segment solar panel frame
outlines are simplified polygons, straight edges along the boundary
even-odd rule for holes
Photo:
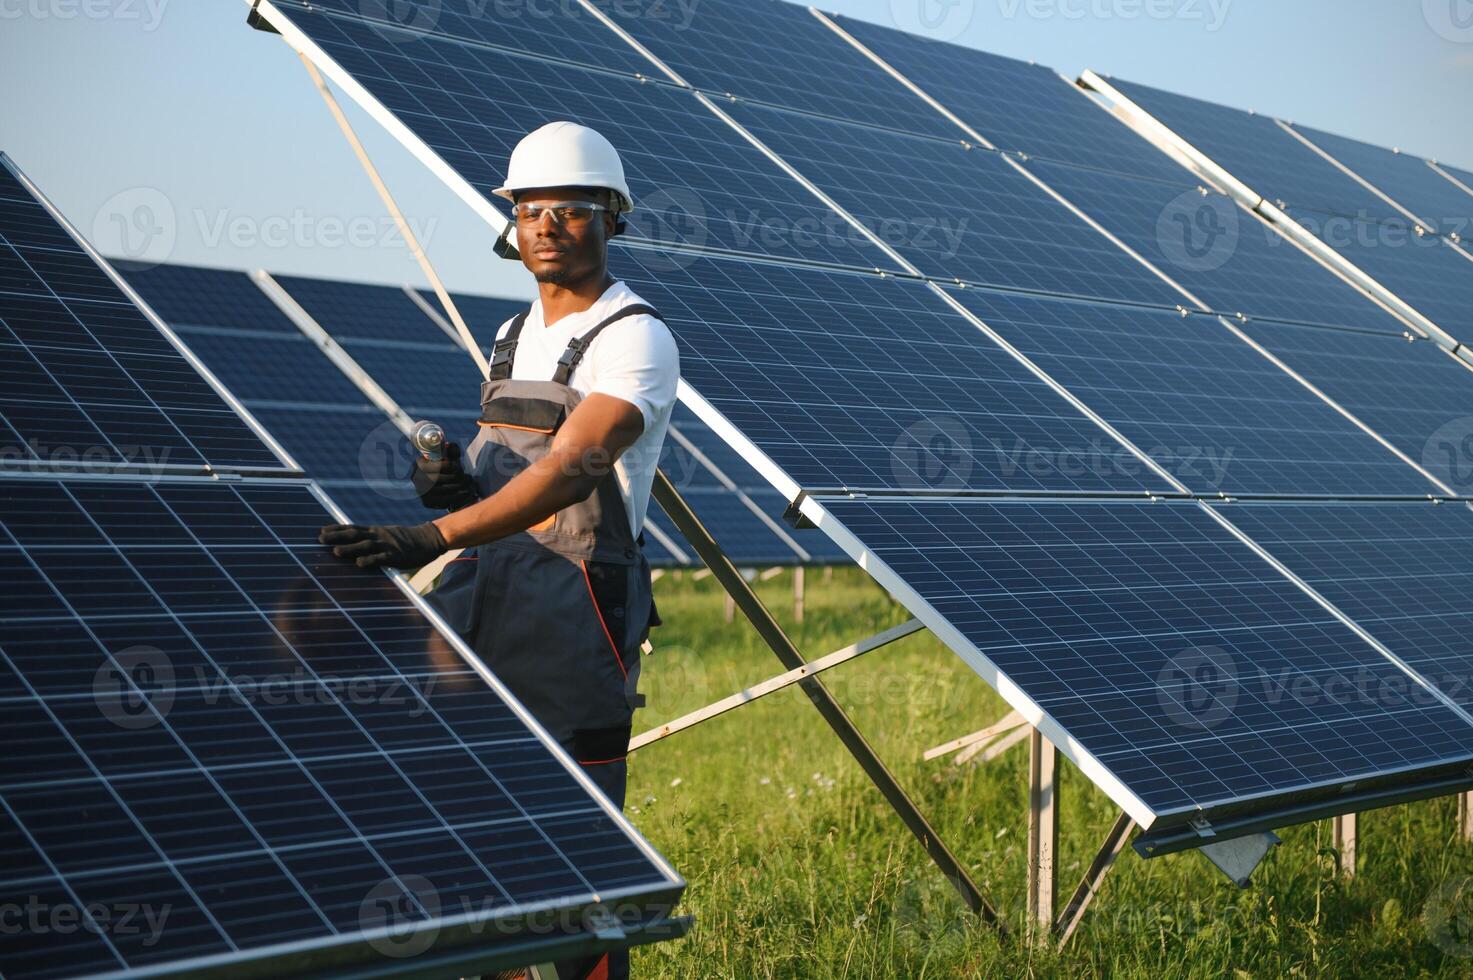
[[[580,919],[579,909],[626,904],[626,912],[634,913],[627,922],[635,940],[644,926],[670,912],[685,883],[594,786],[580,768],[561,750],[465,645],[398,573],[387,577],[353,570],[350,566],[320,555],[322,549],[315,544],[317,525],[328,519],[345,520],[343,515],[316,485],[300,479],[246,479],[232,484],[181,477],[121,482],[75,476],[40,477],[13,474],[0,476],[0,501],[13,518],[20,512],[21,524],[7,520],[0,535],[0,558],[17,552],[27,556],[23,561],[35,561],[38,553],[77,554],[77,545],[69,542],[80,533],[88,545],[83,550],[113,549],[131,574],[143,578],[142,553],[160,548],[140,548],[139,542],[152,539],[138,536],[121,510],[110,518],[105,512],[101,520],[113,520],[113,524],[94,523],[56,525],[54,512],[27,514],[25,510],[16,511],[14,492],[22,487],[26,492],[50,486],[72,499],[72,506],[80,507],[74,495],[79,487],[105,493],[105,498],[121,509],[123,489],[158,499],[156,519],[179,522],[187,531],[182,544],[208,557],[195,574],[214,565],[214,575],[226,574],[249,599],[241,614],[259,618],[290,646],[305,648],[319,641],[303,639],[309,632],[290,639],[292,615],[300,615],[312,620],[328,614],[352,625],[365,642],[390,665],[393,676],[406,684],[404,698],[420,698],[436,720],[452,707],[446,691],[436,698],[433,685],[416,685],[415,675],[405,674],[392,657],[417,656],[393,638],[393,625],[388,618],[402,613],[436,633],[459,663],[456,676],[472,686],[466,689],[505,707],[509,718],[519,723],[514,732],[525,732],[531,742],[558,764],[559,778],[576,787],[588,801],[587,814],[596,815],[600,833],[612,833],[650,870],[642,884],[617,884],[616,871],[600,872],[594,864],[585,865],[588,874],[610,874],[607,886],[592,886],[586,878],[575,901],[562,888],[563,895],[552,891],[547,898],[512,903],[492,910],[489,904],[472,905],[470,913],[431,915],[409,935],[423,935],[428,939],[424,952],[414,963],[422,967],[433,963],[437,953],[474,957],[466,961],[509,967],[569,954],[580,955],[592,951],[596,944],[589,935],[576,936],[580,928],[593,931],[587,922]],[[351,936],[330,927],[311,940],[268,943],[246,951],[237,948],[216,954],[202,954],[181,960],[154,956],[132,962],[120,957],[120,976],[206,975],[197,971],[254,966],[262,969],[300,969],[304,961],[313,964],[313,970],[349,969],[375,960],[382,963],[384,941],[392,948],[403,949],[404,932],[393,927],[374,928],[371,919],[365,924],[362,911],[355,906],[341,925],[351,931]],[[270,594],[245,590],[258,588],[268,580],[260,575],[247,579],[222,562],[225,551],[219,545],[233,540],[237,546],[260,535],[259,529],[242,536],[233,533],[226,513],[243,507],[258,529],[264,528],[273,544],[267,546],[291,554],[299,572],[321,592],[326,604],[314,601],[309,591],[294,596],[279,590],[268,605],[259,598]],[[201,663],[216,664],[225,649],[216,644],[234,633],[222,633],[206,646],[194,635],[203,625],[215,620],[230,626],[216,616],[198,617],[204,606],[191,612],[189,606],[157,605],[171,587],[167,579],[154,579],[147,589],[162,616],[160,622],[172,622],[199,652],[180,662],[181,669],[203,656]],[[83,593],[56,593],[50,604],[70,621],[88,624],[84,627],[92,639],[106,653],[115,647],[93,631],[103,629],[105,622],[71,603]],[[281,866],[292,882],[305,882],[310,869],[301,863],[309,852],[289,840],[268,841],[258,836],[264,851],[294,865],[289,871]],[[170,703],[161,713],[162,696],[157,691],[150,702],[129,671],[120,671],[133,695],[154,706],[148,709],[162,719],[182,720],[170,707],[189,697],[188,689],[167,680]],[[560,815],[556,798],[535,804],[529,797],[524,812],[526,823],[549,828],[567,825],[570,818],[586,819],[583,812]],[[395,894],[416,896],[413,900],[420,903],[428,892],[407,877],[402,853],[391,864],[379,859],[392,882],[402,890]],[[483,947],[477,954],[474,944],[482,942],[489,927],[494,935],[496,927],[490,924],[504,921],[506,926],[499,935],[513,938],[535,937],[531,945],[525,943],[500,955]],[[247,771],[231,767],[223,756],[207,762],[190,754],[186,762],[211,779],[207,774],[215,772],[220,780]],[[178,860],[170,860],[161,847],[164,840],[141,823],[136,824],[143,837],[150,838],[168,873],[177,874],[193,860],[176,853]],[[386,759],[392,755],[383,747],[388,731],[374,729],[372,714],[360,714],[354,722]],[[233,691],[238,683],[247,683],[256,667],[247,659],[235,665],[242,668],[221,674]],[[120,623],[137,622],[142,610],[136,602],[111,606],[92,606],[93,612],[106,611],[126,614]],[[339,659],[337,665],[353,676],[367,677],[365,665],[351,656]],[[421,870],[437,867],[435,874],[450,875],[454,869],[435,865],[431,855],[415,853]],[[11,652],[0,652],[8,666],[23,653],[15,649],[15,631],[7,631],[5,643]],[[284,716],[275,722],[261,719],[265,729],[276,733],[278,740],[290,731],[283,726],[291,719]],[[392,832],[386,836],[380,831],[372,847],[386,854],[394,847]],[[426,806],[434,806],[426,794],[434,783],[414,783],[406,778]],[[186,742],[165,720],[162,734],[170,733],[189,754],[189,745],[204,745],[202,742]],[[150,730],[153,726],[135,726],[131,729],[125,724],[111,730],[114,741],[133,730]],[[51,864],[51,874],[75,880],[80,872]],[[103,772],[87,777],[117,783],[125,776],[121,772]],[[336,809],[340,819],[347,821],[347,827],[367,827],[356,822],[360,817]],[[127,872],[127,853],[114,854],[121,873],[141,874],[142,870]],[[132,814],[137,823],[140,811],[119,796],[117,806]],[[559,926],[549,931],[545,922],[539,928],[536,917],[553,915]],[[492,781],[525,778],[505,769],[499,778],[485,771]],[[243,801],[238,791],[217,789],[224,800]],[[270,705],[269,700],[244,695],[244,705]],[[457,744],[470,751],[463,735],[447,726]],[[572,928],[576,938],[570,942],[558,936],[561,928]],[[0,819],[14,819],[14,795]],[[75,733],[74,719],[52,721]],[[457,825],[470,838],[474,828],[459,818]],[[196,890],[189,890],[189,900],[206,909]],[[306,765],[290,746],[285,754],[299,765]],[[353,902],[361,898],[366,904],[375,893],[352,893]],[[108,762],[114,766],[134,758],[125,753]],[[55,697],[60,695],[44,695],[28,685],[29,698]],[[26,605],[26,612],[34,617],[47,609]],[[154,540],[160,530],[160,525],[137,528],[151,533]],[[572,842],[577,838],[570,828],[559,832]],[[59,528],[68,532],[60,541],[51,539]],[[280,797],[284,785],[275,785],[270,796]],[[233,501],[229,509],[214,507],[227,498]],[[124,893],[136,897],[141,881]],[[85,758],[91,758],[85,747],[72,743]],[[37,565],[49,586],[56,581]],[[424,889],[439,888],[420,876]],[[412,748],[412,743],[398,743],[397,751]],[[310,664],[306,668],[314,679],[318,668]],[[95,697],[105,699],[105,692],[93,687]],[[448,677],[450,674],[441,664],[433,668]],[[460,833],[447,822],[444,824],[460,840]],[[21,606],[8,604],[1,616]],[[154,573],[164,566],[157,564],[146,566]],[[37,976],[58,975],[54,971],[40,971]],[[331,799],[329,791],[320,787],[325,799]],[[342,650],[329,644],[321,650]],[[90,676],[90,667],[81,667],[82,673]],[[73,892],[72,902],[84,904]],[[248,817],[245,825],[258,826]],[[105,717],[107,704],[99,703]],[[319,770],[324,763],[312,762]],[[189,889],[183,877],[178,881]],[[332,662],[314,664],[328,667]],[[193,623],[192,629],[185,628],[186,623]],[[38,519],[33,525],[28,518]]]

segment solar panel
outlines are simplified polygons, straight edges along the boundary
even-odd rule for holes
[[[1473,440],[1473,405],[1473,374],[1459,359],[1449,356],[1429,341],[1398,339],[1348,331],[1251,322],[1242,328],[1248,335],[1460,495],[1473,493]]]
[[[919,490],[994,489],[1061,492],[1170,490],[1165,482],[1143,474],[1140,464],[1047,384],[1034,377],[923,284],[912,281],[800,269],[717,258],[698,258],[671,271],[639,249],[611,251],[611,269],[661,312],[681,346],[683,380],[746,435],[799,487]]]
[[[1301,125],[1293,125],[1294,130],[1418,217],[1430,230],[1443,234],[1466,233],[1473,222],[1473,196],[1465,193],[1431,169],[1423,158],[1383,148]]]
[[[619,148],[637,209],[630,217],[630,235],[659,241],[869,268],[894,266],[888,258],[685,90],[669,84],[522,56],[429,35],[414,35],[412,41],[363,20],[291,8],[291,19],[485,198],[502,183],[509,152],[525,134],[556,118],[593,126]],[[608,46],[625,46],[625,42],[610,34]]]
[[[206,466],[280,470],[285,464],[117,285],[51,209],[13,172],[9,158],[0,157],[0,269],[0,367],[0,466],[97,465],[139,467],[156,471],[173,467],[201,470]]]
[[[290,275],[273,275],[274,279],[315,321],[337,339],[367,339],[424,345],[443,349],[455,345],[444,332],[402,288],[378,284],[360,283]],[[471,360],[465,356],[465,363],[473,368]]]
[[[406,477],[413,465],[407,440],[376,406],[288,320],[245,273],[180,266],[162,266],[130,273],[130,282],[140,294],[176,315],[175,330],[190,348],[285,446],[311,476],[330,489],[354,520],[373,523],[420,523],[426,515]]]
[[[1465,601],[1473,588],[1473,566],[1465,543],[1473,533],[1473,516],[1465,505],[1330,504],[1238,504],[1222,508],[1222,513],[1261,545],[1465,709],[1473,707],[1473,615]]]
[[[1320,266],[1317,262],[1225,196],[1187,184],[1170,184],[1031,160],[1030,170],[1215,311],[1265,318],[1348,326],[1401,335],[1406,329],[1401,321]]]
[[[506,298],[453,293],[451,297],[475,338],[488,350],[493,344],[495,336],[501,324],[528,307],[528,301]],[[443,315],[438,299],[430,290],[418,290],[419,294],[432,309]]]
[[[997,332],[1146,452],[1185,486],[1196,493],[1372,495],[1434,493],[1435,486],[1222,325],[1215,317],[1042,299],[978,290],[961,290],[956,297]]]
[[[924,273],[994,286],[1172,306],[1181,301],[1178,294],[989,150],[968,149],[960,143],[928,139],[735,102],[723,107],[739,122]]]
[[[92,916],[142,906],[155,914],[148,927],[41,931],[0,943],[0,971],[19,978],[117,971],[228,968],[275,972],[307,962],[323,972],[372,968],[407,950],[426,959],[474,944],[482,961],[508,966],[538,958],[532,946],[570,939],[588,953],[598,948],[578,911],[605,902],[637,927],[667,913],[684,885],[501,690],[443,637],[390,579],[334,559],[316,544],[316,528],[332,518],[309,486],[298,483],[143,482],[0,478],[0,554],[8,587],[0,613],[0,726],[11,749],[0,773],[0,893]]]
[[[1438,702],[1416,697],[1413,680],[1211,519],[1201,506],[1189,503],[854,499],[835,498],[820,503],[872,557],[880,583],[921,600],[911,608],[1020,709],[1043,712],[1040,730],[1140,823],[1158,834],[1195,816],[1207,819],[1336,796],[1346,783],[1396,774],[1412,780],[1464,769],[1473,753],[1473,732],[1465,716]],[[1330,698],[1331,684],[1357,675],[1376,687],[1377,698]]]
[[[1408,219],[1278,126],[1272,119],[1113,79],[1113,85],[1244,184],[1271,201],[1277,201],[1293,219],[1452,336],[1473,335],[1473,276],[1468,275],[1467,260],[1436,235],[1416,236]]]
[[[1313,209],[1333,215],[1406,225],[1406,220],[1389,205],[1283,130],[1273,118],[1113,78],[1109,83],[1248,186],[1272,201],[1283,201],[1292,208]]]
[[[779,0],[702,0],[683,9],[680,17],[651,17],[648,10],[630,5],[609,4],[606,11],[615,22],[695,88],[714,93],[730,93],[748,100],[953,140],[958,135],[947,121],[927,112],[919,100],[800,5]]]
[[[1109,116],[1080,91],[1049,68],[843,16],[831,15],[839,26],[1000,149],[1024,153],[1030,158],[1052,160],[1180,184],[1184,176],[1180,167]]]

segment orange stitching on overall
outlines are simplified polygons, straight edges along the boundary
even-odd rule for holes
[[[616,644],[599,607],[588,572],[586,559],[580,559],[580,563],[593,607],[612,650],[622,673],[627,680],[628,674]]]

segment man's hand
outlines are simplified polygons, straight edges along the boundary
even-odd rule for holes
[[[443,457],[438,460],[429,459],[421,454],[416,455],[414,472],[411,479],[423,505],[429,509],[455,511],[475,503],[480,499],[475,480],[462,469],[460,447],[454,443],[447,443],[443,450]]]
[[[379,526],[329,525],[320,530],[319,543],[332,547],[336,557],[353,560],[359,568],[390,567],[400,569],[415,569],[428,564],[447,550],[447,543],[433,522],[414,526],[390,525]]]

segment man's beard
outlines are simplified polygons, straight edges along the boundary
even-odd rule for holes
[[[540,283],[562,285],[571,277],[571,270],[567,267],[556,267],[535,273],[535,278]]]

